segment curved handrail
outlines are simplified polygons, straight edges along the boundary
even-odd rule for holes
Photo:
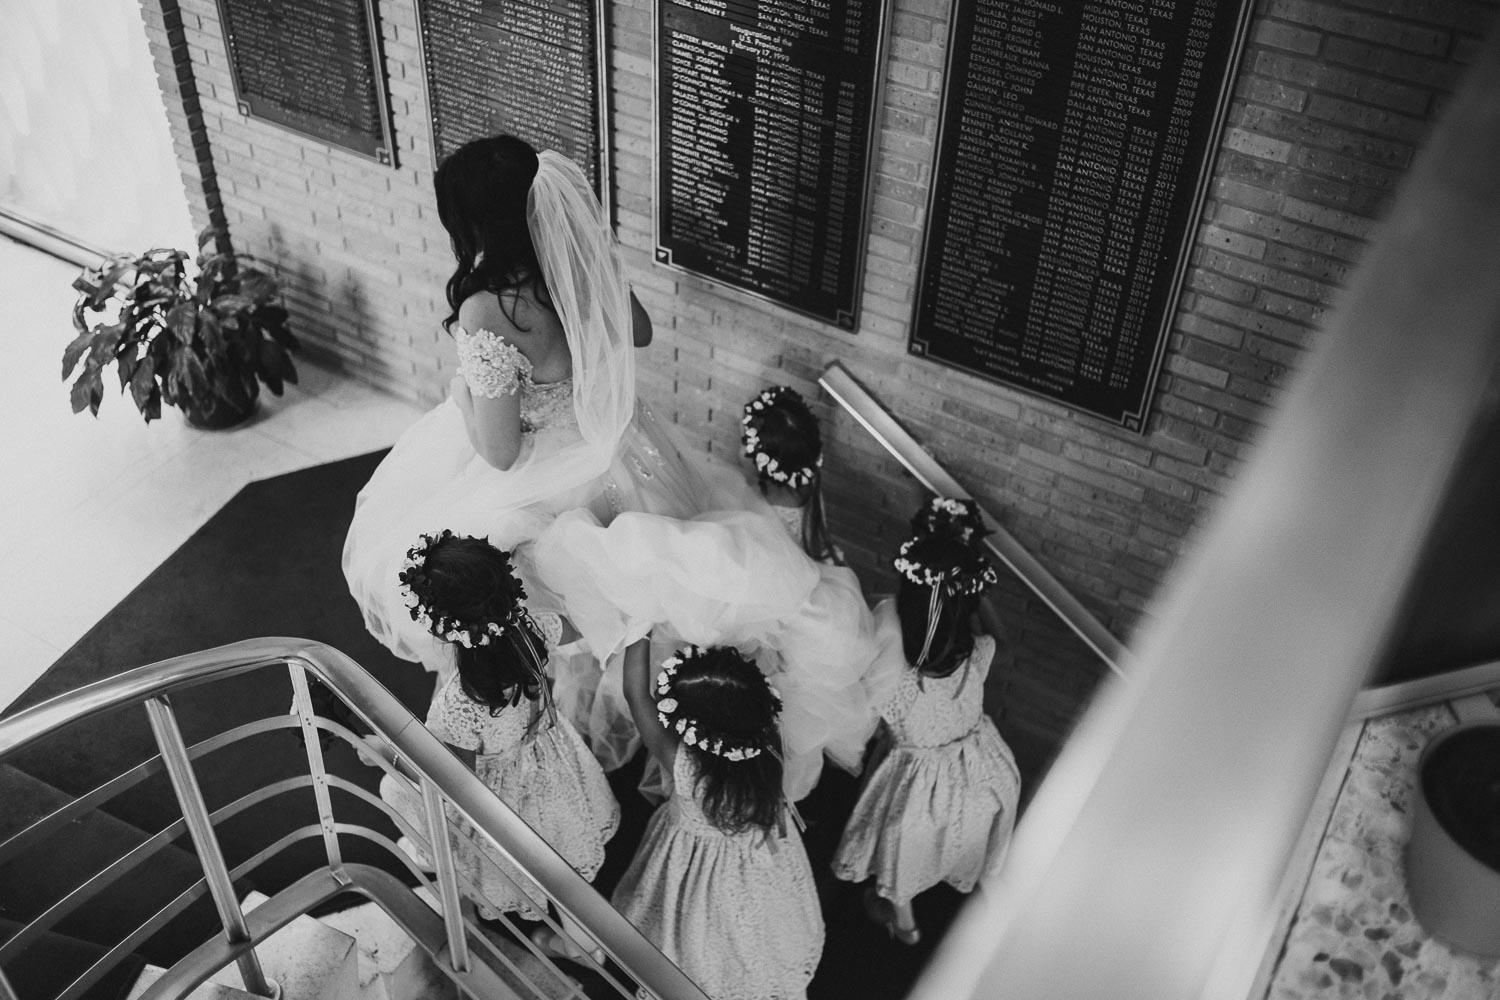
[[[1124,676],[1127,652],[1122,643],[1025,549],[999,522],[980,507],[989,534],[984,541],[990,552],[1043,601],[1116,674]],[[831,396],[927,489],[937,495],[972,499],[959,483],[951,477],[838,362],[830,364],[818,380]]]
[[[285,663],[312,673],[394,748],[412,772],[439,788],[454,810],[490,839],[514,863],[531,877],[566,915],[583,927],[634,978],[667,1000],[703,1000],[703,993],[680,969],[657,950],[580,875],[433,736],[398,699],[347,655],[325,644],[293,637],[260,637],[183,655],[139,667],[57,696],[0,721],[0,760],[5,758],[55,730],[126,705],[139,703],[199,684]]]

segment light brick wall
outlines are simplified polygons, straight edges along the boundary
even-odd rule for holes
[[[933,158],[951,0],[894,0],[885,103],[880,114],[860,331],[852,335],[651,262],[652,0],[614,0],[611,60],[617,218],[629,272],[656,325],[657,341],[641,357],[640,389],[683,430],[692,447],[736,460],[739,406],[765,383],[788,383],[816,401],[816,377],[830,361],[841,361],[1117,635],[1127,640],[1162,577],[1233,475],[1301,357],[1494,13],[1494,0],[1263,0],[1258,7],[1147,431],[1139,436],[1061,407],[906,355],[906,345]],[[451,257],[432,205],[428,117],[411,0],[380,0],[399,162],[394,171],[237,114],[214,0],[143,0],[196,219],[206,221],[201,141],[195,148],[191,128],[200,117],[234,245],[281,262],[300,333],[315,355],[397,394],[435,402],[453,371],[452,350],[438,326]],[[1102,671],[1096,660],[1015,585],[1006,586],[1015,662],[991,693],[991,707],[1033,767],[1067,729]],[[870,590],[890,589],[888,558],[921,491],[852,421],[823,399],[829,507],[834,529]],[[165,25],[178,5],[199,108],[185,109]]]

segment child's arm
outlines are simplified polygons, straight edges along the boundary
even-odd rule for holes
[[[651,343],[653,335],[652,321],[633,291],[629,294],[632,317],[632,333],[633,345],[638,348],[645,347]]]
[[[650,641],[648,636],[635,642],[626,649],[623,674],[623,689],[630,712],[645,746],[670,776],[677,746],[675,736],[662,727],[657,717],[656,696],[653,690],[650,657]]]
[[[362,747],[357,747],[356,752],[361,762],[368,766],[379,766],[377,758],[385,760],[393,766],[400,775],[415,783],[419,780],[419,776],[407,766],[403,758],[393,752],[381,737],[372,734],[362,737]],[[475,770],[477,751],[464,749],[445,742],[444,746],[464,763],[471,771]]]
[[[983,665],[986,672],[992,669],[1007,649],[1008,645],[1005,627],[990,592],[980,596],[973,618],[976,633],[988,635],[993,639],[995,644],[989,663]]]
[[[1005,642],[1005,627],[991,592],[981,594],[978,600],[975,615],[978,622],[978,631],[996,638],[997,644]]]

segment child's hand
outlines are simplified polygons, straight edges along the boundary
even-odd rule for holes
[[[392,757],[392,752],[383,739],[373,734],[364,736],[361,740],[362,746],[356,748],[357,757],[362,764],[373,767],[379,767],[381,760],[390,761]]]

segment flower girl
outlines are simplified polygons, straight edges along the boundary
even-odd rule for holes
[[[980,594],[998,579],[978,545],[984,529],[978,511],[967,501],[936,497],[913,521],[914,536],[901,545],[895,566],[903,579],[892,610],[889,600],[876,610],[877,619],[896,617],[907,666],[881,712],[885,733],[835,855],[833,869],[838,878],[854,882],[873,876],[875,883],[865,894],[865,910],[897,940],[912,945],[920,939],[911,904],[915,895],[943,881],[966,893],[1001,864],[1014,824],[1021,783],[1012,753],[982,709],[984,684],[996,651],[996,637],[978,630]]]
[[[478,777],[581,874],[591,881],[604,861],[606,844],[618,826],[620,811],[603,772],[571,724],[553,709],[546,670],[549,649],[558,646],[565,624],[555,615],[531,616],[522,602],[526,594],[512,567],[510,555],[481,538],[456,536],[446,529],[436,536],[426,535],[409,552],[399,580],[413,620],[448,645],[456,667],[436,693],[426,719],[427,728],[473,768]],[[476,908],[482,919],[493,920],[506,911],[540,921],[548,906],[543,893],[482,836],[460,820],[455,854],[460,873],[477,889]],[[387,775],[380,793],[419,830],[425,830],[420,795],[408,782]],[[574,955],[596,947],[582,931],[563,920],[569,937],[587,944],[580,948],[542,927],[534,937],[540,947],[555,954]],[[425,851],[417,846],[417,861],[426,863]]]
[[[822,491],[822,446],[819,423],[799,393],[787,386],[773,386],[762,391],[744,407],[741,438],[744,453],[755,466],[760,491],[790,534],[811,558],[843,565],[843,556],[829,535]]]
[[[614,892],[614,905],[710,996],[720,1000],[785,1000],[803,997],[821,956],[824,928],[809,862],[797,829],[787,822],[788,807],[783,795],[778,720],[782,699],[757,667],[732,646],[686,647],[664,661],[652,682],[646,641],[631,647],[625,662],[626,696],[649,751],[674,778],[674,794],[655,812],[633,861]]]

